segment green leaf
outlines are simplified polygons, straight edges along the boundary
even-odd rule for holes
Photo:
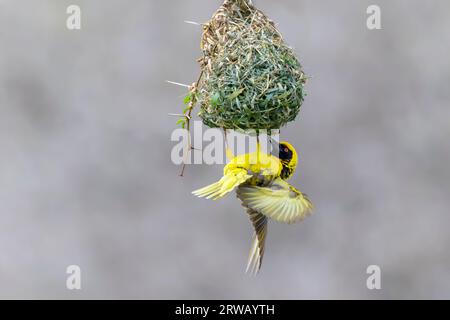
[[[192,100],[192,95],[190,92],[184,99],[184,104],[189,104]]]
[[[230,95],[228,97],[229,100],[232,100],[236,98],[241,94],[243,93],[244,89],[245,88],[240,88],[242,89],[237,90]]]
[[[176,124],[177,125],[182,125],[183,129],[184,128],[186,120],[185,118],[182,118],[178,120]]]
[[[215,107],[219,105],[220,101],[220,93],[217,92],[215,93],[211,96],[210,102],[213,107]]]

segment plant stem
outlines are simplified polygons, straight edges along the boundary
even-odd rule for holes
[[[201,71],[201,72],[198,79],[191,87],[190,92],[192,96],[191,100],[189,103],[189,108],[186,115],[186,127],[188,138],[188,143],[187,150],[180,174],[181,177],[185,176],[184,175],[187,160],[190,155],[190,151],[194,149],[192,145],[190,127],[191,129],[191,125],[192,113],[194,108],[197,102],[197,95],[200,82],[203,76],[203,71]]]

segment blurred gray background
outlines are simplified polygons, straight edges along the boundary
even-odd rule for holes
[[[244,299],[311,299],[450,298],[450,169],[450,89],[450,3],[446,0],[425,1],[297,0],[255,0],[256,5],[276,21],[287,42],[295,48],[307,74],[312,77],[300,118],[283,131],[283,138],[292,142],[300,152],[301,162],[292,183],[308,193],[316,205],[315,215],[297,226],[271,224],[262,272],[256,279],[243,274],[253,229],[234,195],[215,203],[192,197],[190,191],[219,179],[222,166],[188,166],[185,178],[178,177],[179,168],[171,163],[170,152],[175,143],[169,140],[176,121],[166,114],[181,111],[185,89],[165,84],[167,79],[191,84],[198,77],[200,27],[184,24],[182,20],[207,21],[222,1],[169,1],[143,0],[125,1],[1,0],[0,9],[0,298]],[[66,7],[72,3],[82,6],[82,31],[66,30]],[[78,264],[82,270],[82,291],[70,291],[65,288],[67,265]],[[369,31],[366,27],[366,9],[371,4],[381,5],[383,30]],[[366,268],[373,263],[382,268],[382,291],[366,289]]]

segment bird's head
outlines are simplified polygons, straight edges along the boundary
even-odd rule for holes
[[[290,162],[293,158],[297,158],[297,154],[295,149],[290,143],[286,142],[282,142],[280,143],[279,144],[279,159],[282,160]]]
[[[297,165],[298,160],[298,156],[296,151],[295,149],[290,143],[286,142],[280,142],[278,148],[279,146],[279,151],[278,156],[281,161],[283,165],[283,167],[282,178],[286,179],[290,177],[293,173],[294,172]]]

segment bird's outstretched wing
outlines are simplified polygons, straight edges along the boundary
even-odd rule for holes
[[[246,169],[240,168],[235,168],[231,170],[217,182],[205,187],[192,192],[192,194],[202,198],[217,200],[217,199],[221,198],[227,194],[232,191],[238,186],[248,180],[253,175],[249,175]]]
[[[304,218],[312,213],[313,205],[306,195],[302,193],[280,178],[276,178],[270,185],[263,187],[244,184],[237,189],[237,195],[245,207],[252,209],[276,221],[291,224],[303,220]]]
[[[256,275],[259,271],[261,267],[265,249],[265,243],[267,232],[268,218],[260,213],[252,209],[247,209],[247,212],[251,221],[255,231],[253,236],[252,245],[250,250],[246,272]]]

